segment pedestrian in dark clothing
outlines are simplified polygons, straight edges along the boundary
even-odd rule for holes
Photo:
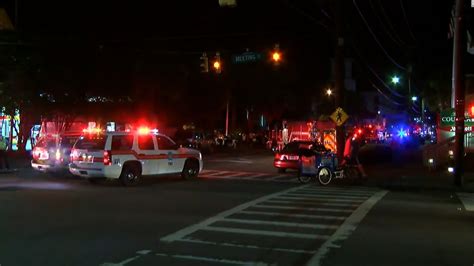
[[[9,164],[7,156],[7,148],[8,146],[6,141],[1,135],[0,137],[0,170],[6,169],[10,169]]]

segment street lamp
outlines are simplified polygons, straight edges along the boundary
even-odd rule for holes
[[[329,97],[330,96],[332,95],[332,91],[329,87],[326,91],[326,93]]]
[[[400,83],[400,78],[397,76],[393,76],[391,80],[393,84],[397,85],[398,84]]]
[[[411,98],[413,102],[417,101],[418,99],[418,97],[416,96],[412,96],[412,98]]]

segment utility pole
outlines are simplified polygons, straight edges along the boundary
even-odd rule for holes
[[[459,187],[463,186],[463,173],[464,169],[463,165],[464,157],[464,132],[465,110],[465,90],[463,62],[463,56],[466,50],[466,46],[464,26],[464,0],[456,0],[455,13],[455,28],[454,35],[453,58],[453,74],[454,94],[455,98],[454,102],[455,114],[455,148],[454,157],[455,161],[454,176],[454,184]]]
[[[335,60],[334,66],[335,88],[335,102],[336,108],[340,107],[342,108],[344,97],[345,88],[344,87],[344,49],[344,33],[343,8],[342,10],[343,5],[342,0],[336,0],[335,3]],[[345,133],[344,126],[337,126],[336,130],[337,156],[339,161],[342,162],[344,150],[345,142]]]
[[[19,30],[18,21],[18,0],[15,0],[15,27],[17,31]]]
[[[227,98],[226,107],[226,112],[225,129],[225,136],[228,136],[229,128],[229,97]]]

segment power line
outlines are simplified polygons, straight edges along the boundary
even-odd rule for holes
[[[401,47],[405,45],[398,37],[398,40],[397,40],[396,36],[392,35],[390,32],[391,30],[387,28],[387,27],[380,16],[379,17],[378,12],[372,1],[373,0],[369,0],[369,3],[375,15],[383,29],[387,34],[391,40],[399,46]]]
[[[397,92],[391,88],[390,87],[377,73],[369,64],[362,55],[356,46],[354,42],[351,42],[355,52],[361,60],[370,71],[384,86],[386,88],[390,91],[389,92],[396,96],[400,98],[404,98],[405,96]]]
[[[385,9],[380,0],[378,2],[378,4],[382,12],[383,17],[384,17],[392,31],[397,39],[404,45],[406,45],[406,44],[400,37],[396,32],[395,28],[391,22],[389,16],[388,18],[386,11],[385,13]]]
[[[295,11],[304,17],[316,24],[323,27],[324,29],[329,31],[329,26],[325,24],[321,21],[317,19],[313,16],[309,14],[303,10],[293,4],[289,1],[287,0],[283,0],[284,3]],[[324,14],[329,17],[327,13],[323,12],[323,10],[322,9],[323,14]]]
[[[400,103],[393,100],[379,89],[372,81],[369,82],[373,85],[371,86],[376,89],[379,93],[380,94],[385,98],[389,101],[387,102],[394,104],[392,105],[402,106],[403,104],[404,103]]]
[[[408,30],[410,34],[410,35],[415,42],[416,40],[416,39],[412,31],[409,23],[408,20],[405,10],[403,2],[403,0],[400,0],[400,3],[401,7],[405,22],[408,28]]]
[[[353,0],[353,3],[358,12],[366,26],[376,42],[382,50],[386,56],[394,65],[403,70],[406,71],[406,68],[405,68],[399,64],[391,57],[383,46],[378,39],[368,23],[358,6],[356,2],[356,0]]]

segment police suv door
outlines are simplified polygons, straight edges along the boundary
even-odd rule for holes
[[[138,139],[137,144],[138,158],[142,165],[142,175],[152,175],[157,174],[159,161],[157,156],[156,141],[152,134],[139,134],[137,138]]]
[[[165,171],[164,173],[180,173],[184,166],[184,162],[186,158],[178,153],[178,146],[172,140],[165,136],[161,135],[156,135],[156,139],[158,147],[159,153],[160,155],[164,155],[165,159],[160,160],[159,166],[160,172]]]

